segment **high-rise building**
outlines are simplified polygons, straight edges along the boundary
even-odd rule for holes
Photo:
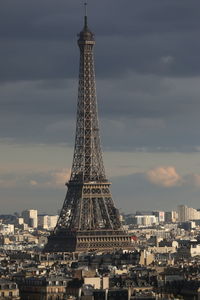
[[[166,224],[167,222],[172,223],[174,223],[178,221],[178,213],[175,211],[168,211],[170,212],[165,212],[165,220]]]
[[[183,205],[179,205],[177,209],[178,215],[178,220],[179,222],[183,222],[188,221],[187,206]]]
[[[191,220],[199,220],[200,218],[200,211],[197,210],[193,208],[189,207],[185,205],[179,205],[178,208],[178,220],[179,222],[183,222]]]
[[[31,210],[26,210],[22,212],[22,216],[24,220],[24,223],[28,224],[28,226],[33,228],[37,228],[38,224],[38,211],[33,209],[29,209]]]
[[[161,223],[163,223],[165,220],[165,212],[163,211],[153,211],[152,215],[153,214],[154,215],[158,218],[158,222]]]
[[[158,224],[158,218],[154,215],[150,214],[152,215],[137,215],[134,217],[134,221],[136,225],[149,226],[153,225]]]
[[[44,229],[50,230],[54,229],[55,225],[56,226],[58,219],[58,215],[39,215],[38,218],[38,227]]]
[[[48,217],[50,216],[46,215],[39,215],[38,218],[38,228],[47,229],[48,229]]]
[[[58,218],[60,216],[56,215],[51,215],[49,216],[48,217],[48,229],[50,229],[50,230],[55,228],[56,224],[57,224]]]
[[[79,80],[78,99],[77,116],[76,133],[74,155],[70,180],[67,184],[68,189],[64,203],[56,226],[49,238],[46,246],[44,252],[54,252],[58,251],[75,252],[99,250],[112,250],[121,248],[128,249],[132,247],[131,242],[131,238],[123,229],[118,210],[115,208],[110,191],[110,183],[106,178],[101,151],[96,96],[93,48],[95,44],[94,35],[88,28],[87,20],[87,16],[84,17],[84,27],[79,35],[78,44],[80,51],[80,59]]]

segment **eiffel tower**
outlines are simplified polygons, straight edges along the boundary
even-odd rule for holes
[[[95,44],[94,35],[88,28],[87,19],[87,14],[85,14],[84,21],[84,27],[79,35],[78,44],[80,51],[79,84],[78,95],[77,118],[75,144],[72,168],[70,180],[67,184],[68,190],[66,196],[56,227],[49,237],[43,252],[67,252],[100,251],[108,251],[116,249],[132,249],[131,237],[123,230],[118,211],[115,207],[112,198],[110,190],[110,183],[106,177],[103,162],[100,141],[97,107],[94,66],[93,49]]]

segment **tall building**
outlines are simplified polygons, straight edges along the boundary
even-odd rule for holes
[[[78,94],[77,118],[75,144],[72,168],[70,180],[67,184],[68,189],[64,203],[56,226],[49,238],[46,246],[44,252],[54,252],[58,251],[75,252],[99,250],[110,250],[122,248],[127,249],[131,248],[131,237],[127,235],[122,226],[119,216],[119,211],[115,208],[110,191],[110,183],[107,179],[105,174],[100,143],[99,128],[97,110],[93,48],[95,44],[94,35],[88,28],[87,20],[87,16],[84,17],[84,27],[79,35],[78,44],[80,51],[79,85]]]
[[[24,223],[28,224],[28,226],[33,228],[37,228],[38,224],[38,211],[33,209],[29,210],[26,210],[22,212],[22,216],[24,220]]]
[[[200,218],[200,211],[197,210],[193,208],[189,207],[185,205],[179,205],[177,210],[178,212],[178,220],[179,222],[183,222],[191,220],[199,220]]]
[[[39,215],[38,218],[38,228],[47,229],[48,231],[48,215]]]
[[[38,218],[38,227],[44,229],[50,230],[54,229],[55,225],[56,226],[58,219],[58,215],[39,215]]]
[[[137,215],[134,217],[134,221],[136,225],[150,226],[154,224],[154,225],[157,224],[158,224],[158,218],[154,215],[150,214],[152,215]]]
[[[163,211],[153,211],[152,215],[153,214],[154,215],[158,218],[158,222],[161,223],[163,223],[165,220],[165,212]]]
[[[166,222],[173,223],[177,222],[178,218],[178,213],[175,211],[168,211],[170,212],[165,212],[165,222],[168,223]]]
[[[50,229],[54,229],[57,223],[58,219],[59,216],[57,215],[50,215],[52,216],[48,216],[48,228]]]

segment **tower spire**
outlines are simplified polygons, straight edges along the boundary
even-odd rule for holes
[[[88,4],[86,0],[84,3],[84,28],[87,29],[87,6]]]

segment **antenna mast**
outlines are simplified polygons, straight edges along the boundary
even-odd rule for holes
[[[88,6],[87,0],[85,0],[84,5],[84,11],[85,15],[84,18],[84,27],[87,28],[87,4]]]
[[[88,4],[86,0],[84,3],[84,9],[86,18],[87,16],[87,6]]]

